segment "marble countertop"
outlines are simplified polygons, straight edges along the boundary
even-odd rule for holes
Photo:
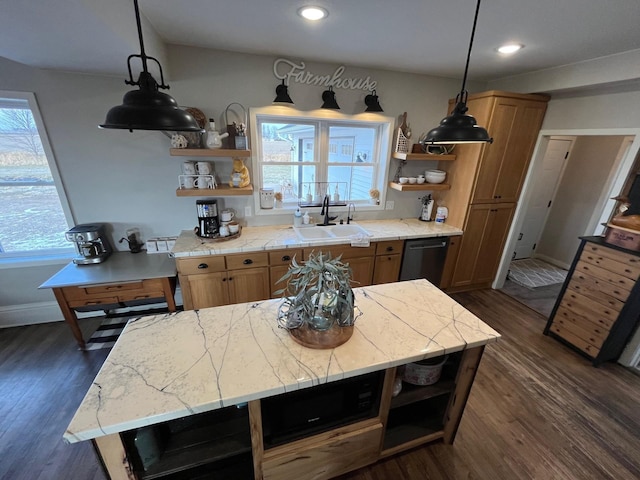
[[[114,346],[64,434],[64,438],[71,443],[82,441],[333,381],[487,344],[497,340],[499,334],[428,281],[422,279],[354,289],[355,303],[361,314],[356,321],[353,335],[345,344],[333,349],[321,350],[305,348],[294,341],[287,330],[278,328],[276,319],[281,299],[143,317],[130,321]]]
[[[240,237],[227,241],[218,241],[197,237],[193,231],[182,231],[171,253],[176,257],[181,257],[249,252],[254,251],[342,244],[351,244],[351,239],[345,238],[328,240],[324,239],[309,241],[300,240],[291,225],[275,225],[277,226],[243,227]],[[403,219],[374,220],[353,222],[362,227],[370,233],[369,241],[399,240],[430,237],[462,235],[462,229],[445,224],[437,224],[433,222],[423,222],[417,219]]]

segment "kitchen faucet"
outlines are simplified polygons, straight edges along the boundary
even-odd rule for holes
[[[351,209],[353,206],[353,210],[355,213],[355,204],[353,203],[349,203],[348,208],[347,218],[347,222],[345,223],[349,224],[353,219],[353,217],[351,215]]]
[[[324,220],[322,224],[317,225],[322,226],[335,225],[335,223],[330,223],[331,220],[335,220],[338,216],[330,217],[329,214],[329,209],[330,195],[326,194],[323,201],[321,213],[319,214],[324,215]]]

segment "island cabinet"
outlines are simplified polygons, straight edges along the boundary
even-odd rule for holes
[[[640,253],[631,251],[606,243],[602,237],[582,237],[579,248],[547,324],[544,333],[553,336],[593,360],[595,366],[609,360],[616,360],[620,355],[630,336],[637,327],[640,318]]]
[[[486,128],[493,139],[493,144],[481,144],[457,145],[455,149],[457,161],[444,163],[441,168],[446,171],[452,189],[439,193],[435,198],[444,202],[449,212],[447,222],[460,226],[464,232],[457,261],[449,261],[442,277],[448,281],[440,286],[450,292],[489,287],[495,277],[515,208],[526,176],[533,151],[544,116],[549,98],[544,95],[529,95],[497,91],[488,91],[469,96],[467,104],[470,114],[476,118],[478,123]],[[500,243],[492,247],[487,247],[486,238],[498,239]],[[494,221],[483,221],[482,217],[493,212]],[[449,107],[453,108],[455,102],[451,99]],[[484,224],[482,228],[477,227],[479,222]]]
[[[496,341],[500,335],[425,279],[354,288],[355,303],[360,311],[351,339],[334,349],[303,348],[286,329],[276,327],[280,301],[270,300],[143,317],[131,321],[120,336],[63,436],[70,443],[92,440],[110,480],[190,479],[277,480],[327,480],[419,445],[437,441],[450,444],[454,441],[485,346]],[[421,387],[404,382],[401,391],[394,387],[406,364],[429,358],[443,365],[439,381]]]

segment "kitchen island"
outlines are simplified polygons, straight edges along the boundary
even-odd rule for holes
[[[499,334],[426,280],[415,280],[354,289],[356,306],[360,313],[351,339],[341,347],[325,350],[307,349],[294,341],[287,331],[277,327],[276,318],[281,299],[137,318],[128,324],[101,369],[63,436],[69,442],[93,440],[111,479],[197,478],[203,468],[207,479],[222,461],[222,468],[233,468],[233,456],[228,450],[234,442],[245,445],[237,451],[239,467],[253,466],[248,473],[229,478],[268,479],[330,478],[374,462],[383,457],[436,439],[452,444],[485,345],[498,339]],[[266,445],[263,434],[265,420],[261,400],[323,386],[380,371],[383,379],[372,416],[273,446]],[[156,446],[156,457],[148,454],[150,442],[140,438],[148,426],[169,426],[167,431],[176,432],[188,420],[231,410],[233,416],[209,425],[206,447],[183,448],[168,462],[163,459],[162,448]],[[395,398],[392,393],[397,368],[407,363],[447,355],[442,381],[431,386],[405,389]],[[246,401],[245,416],[239,420],[242,432],[237,432],[238,414]],[[232,435],[224,428],[232,422],[235,426]],[[169,444],[179,436],[169,434]]]

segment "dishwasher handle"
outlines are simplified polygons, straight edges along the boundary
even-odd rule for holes
[[[443,241],[437,244],[426,244],[410,245],[407,247],[411,250],[421,250],[426,249],[443,248],[447,246],[447,241]]]

